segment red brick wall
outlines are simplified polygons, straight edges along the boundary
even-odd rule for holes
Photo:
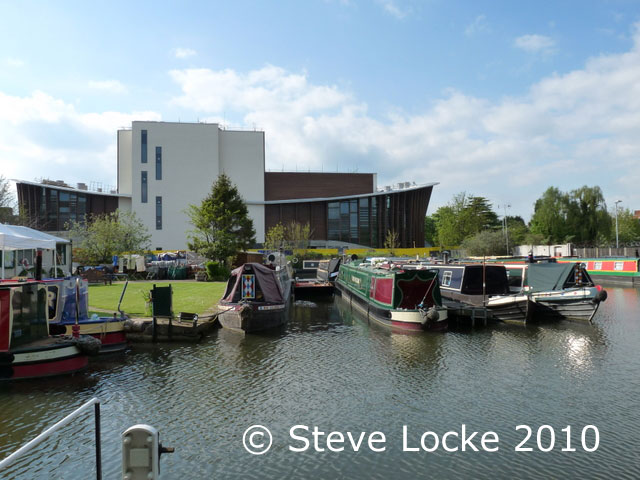
[[[265,201],[307,198],[317,198],[343,196],[374,193],[374,174],[368,173],[317,173],[295,172],[265,172]]]

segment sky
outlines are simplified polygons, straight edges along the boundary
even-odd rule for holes
[[[264,130],[266,168],[279,171],[376,172],[379,187],[406,181],[422,184],[436,182],[428,215],[461,192],[487,197],[497,212],[530,219],[535,202],[550,185],[567,192],[585,185],[601,187],[610,210],[616,200],[630,210],[640,210],[640,4],[637,0],[514,2],[510,1],[361,0],[86,2],[0,1],[0,176],[31,181],[44,178],[115,186],[117,173],[116,132],[137,120],[219,123],[223,128]]]

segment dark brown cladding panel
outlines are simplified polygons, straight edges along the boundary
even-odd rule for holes
[[[431,195],[433,187],[429,186],[423,188],[406,191],[398,191],[376,196],[378,203],[376,223],[376,237],[371,240],[367,246],[382,247],[384,243],[386,232],[392,230],[398,233],[400,246],[404,248],[424,246],[424,220]],[[326,240],[328,236],[327,227],[327,206],[330,201],[284,203],[265,205],[265,231],[267,232],[278,223],[286,224],[293,222],[304,224],[309,223],[312,231],[311,240]]]
[[[102,195],[89,191],[64,191],[72,194],[84,197],[86,201],[86,207],[83,211],[75,200],[68,205],[68,209],[75,205],[76,209],[70,217],[69,212],[65,218],[60,216],[58,197],[62,191],[47,185],[33,185],[16,182],[19,204],[22,211],[26,214],[31,227],[42,231],[61,231],[66,229],[66,224],[69,219],[82,220],[85,214],[92,215],[111,213],[118,209],[118,197],[107,195]],[[49,193],[52,189],[57,192],[55,203],[51,204],[49,198]]]
[[[374,192],[374,174],[368,173],[320,173],[290,172],[265,172],[265,201],[310,198],[318,198],[342,196],[365,194]]]

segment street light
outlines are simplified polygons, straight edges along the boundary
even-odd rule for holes
[[[615,210],[616,230],[616,248],[619,248],[619,242],[618,223],[618,204],[622,202],[623,201],[619,200],[614,202],[615,204]]]
[[[507,255],[509,255],[509,241],[508,232],[507,213],[507,209],[512,207],[511,206],[510,204],[503,204],[502,207],[504,208],[503,227],[503,234],[505,234]],[[500,208],[500,205],[498,205],[498,208]]]

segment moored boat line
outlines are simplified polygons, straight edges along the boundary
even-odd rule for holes
[[[510,293],[505,267],[499,265],[463,264],[455,265],[423,265],[423,267],[437,272],[442,296],[446,299],[458,302],[473,307],[486,309],[488,316],[496,320],[512,323],[526,323],[531,320],[533,309],[528,295]]]
[[[407,331],[443,331],[448,329],[448,318],[447,309],[443,307],[436,273],[428,270],[409,269],[389,264],[376,265],[351,263],[341,265],[336,283],[337,290],[370,320],[394,330]]]

